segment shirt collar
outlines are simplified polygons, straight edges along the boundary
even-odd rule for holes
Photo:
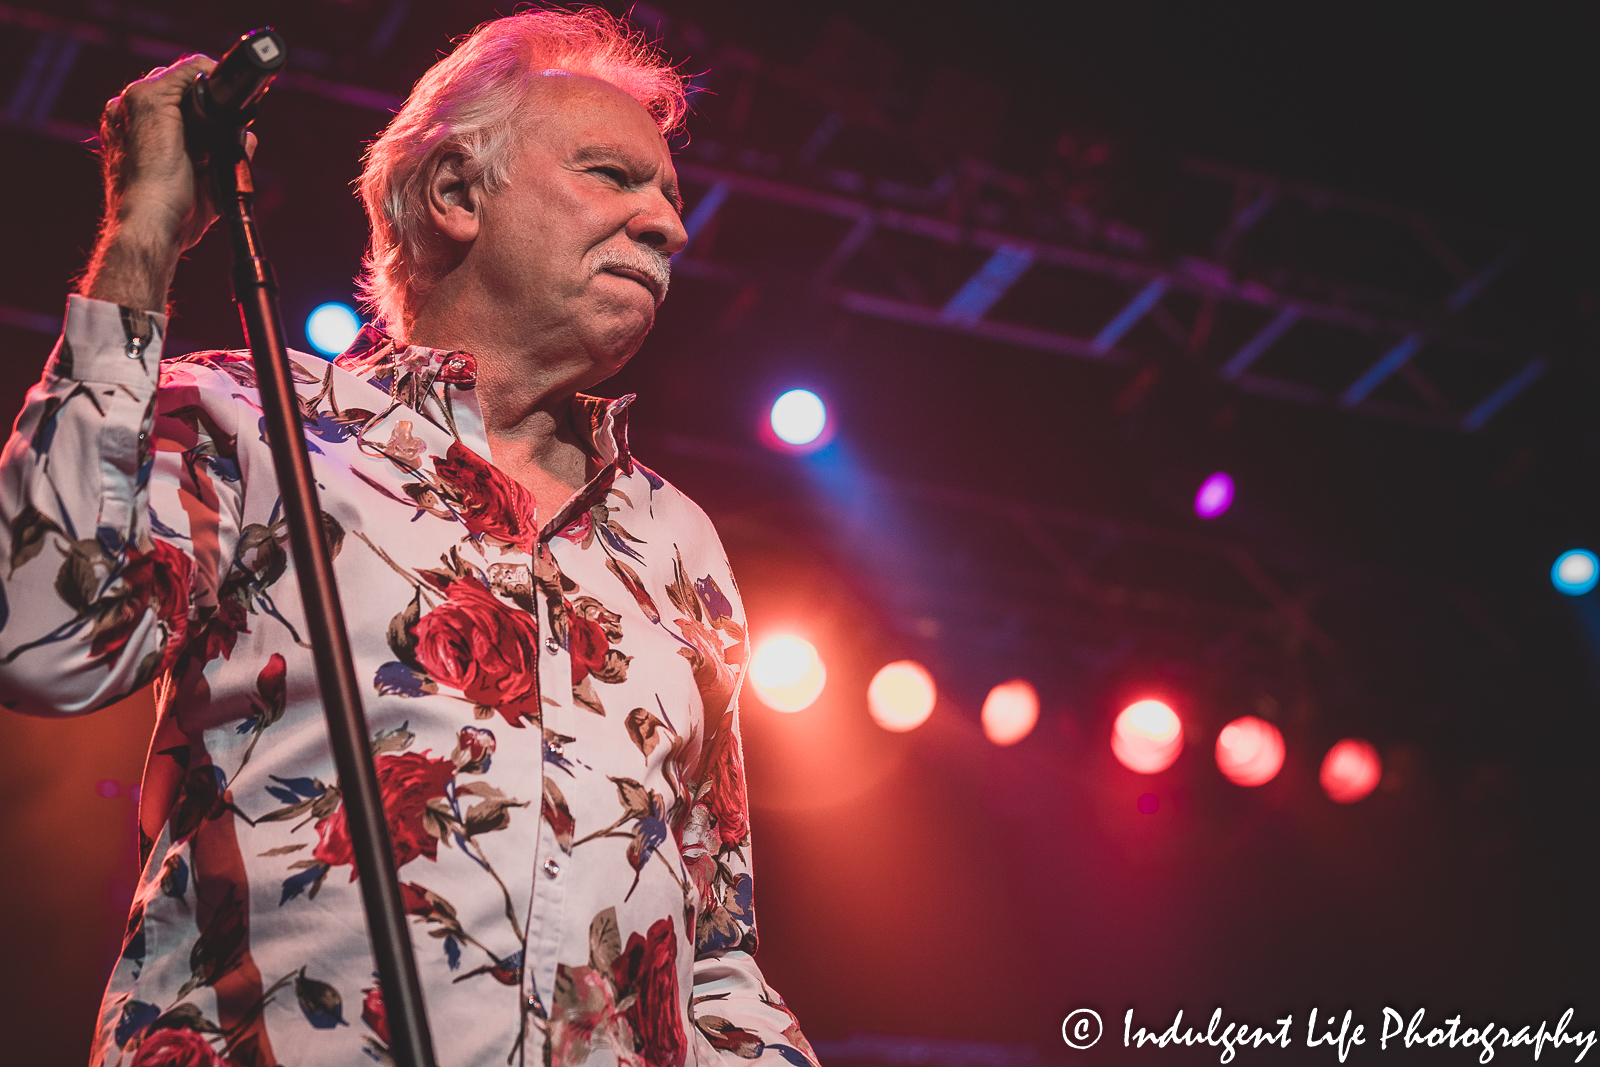
[[[446,431],[485,459],[491,459],[476,391],[477,361],[471,353],[401,345],[370,323],[364,326],[348,349],[334,360],[335,365],[374,386]],[[614,464],[624,476],[634,469],[628,439],[628,409],[636,397],[633,393],[614,400],[579,394],[572,401],[570,424],[586,451],[605,467]]]

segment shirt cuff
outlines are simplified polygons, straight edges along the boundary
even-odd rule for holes
[[[124,384],[132,386],[155,387],[167,324],[166,314],[132,309],[73,293],[69,297],[62,335],[47,365],[47,373],[62,378],[88,382]]]

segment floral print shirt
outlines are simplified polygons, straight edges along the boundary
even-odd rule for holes
[[[702,510],[629,454],[626,399],[576,398],[572,420],[600,473],[567,502],[541,501],[490,463],[470,354],[400,347],[370,328],[334,364],[295,353],[292,366],[353,651],[438,1059],[444,1067],[520,1064],[674,1067],[741,1060],[816,1062],[792,1015],[756,969],[749,826],[736,707],[747,649],[744,611],[717,534]],[[143,869],[122,952],[103,1003],[93,1063],[283,1067],[389,1062],[388,1036],[251,363],[243,353],[211,352],[161,360],[165,317],[72,296],[61,338],[6,447],[0,474],[0,696],[8,707],[38,716],[86,714],[154,681],[159,713],[139,801]]]

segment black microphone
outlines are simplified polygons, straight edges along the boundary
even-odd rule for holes
[[[287,60],[286,41],[269,25],[244,35],[223,55],[212,72],[198,77],[189,95],[188,108],[193,117],[214,128],[238,128],[248,124],[255,117],[257,104],[275,76],[283,69]]]

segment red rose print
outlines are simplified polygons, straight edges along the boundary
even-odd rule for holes
[[[532,553],[539,541],[536,502],[531,493],[460,442],[452,442],[445,458],[434,457],[435,468],[439,476],[458,498],[461,518],[469,530]]]
[[[457,742],[452,758],[456,765],[459,773],[483,774],[489,770],[497,744],[494,734],[490,730],[467,725],[459,730]]]
[[[576,544],[582,543],[586,539],[592,537],[593,521],[589,511],[583,511],[568,524],[558,535]]]
[[[741,757],[733,731],[725,726],[710,743],[704,766],[705,780],[709,780],[709,787],[699,802],[707,808],[715,821],[718,836],[724,847],[741,845],[749,834],[748,805]]]
[[[154,540],[150,551],[142,553],[130,547],[121,575],[122,591],[114,596],[114,604],[97,625],[90,653],[96,658],[115,655],[120,652],[153,603],[169,635],[165,667],[175,658],[183,642],[188,617],[190,577],[193,569],[192,560],[183,552],[162,540]]]
[[[431,914],[433,910],[433,906],[424,888],[416,883],[406,882],[400,884],[403,906],[407,914],[415,916],[425,916]]]
[[[631,992],[638,997],[625,1012],[648,1067],[683,1067],[687,1044],[681,1024],[678,997],[677,953],[678,943],[671,918],[663,918],[652,924],[646,937],[631,933],[623,952],[611,963],[618,992],[617,999],[621,1004]]]
[[[445,796],[445,787],[454,777],[455,767],[450,759],[431,759],[427,753],[382,753],[375,760],[377,773],[397,869],[422,855],[433,861],[437,854],[437,839],[427,828],[425,821],[427,801]],[[357,878],[345,810],[342,806],[318,824],[319,840],[312,854],[316,860],[330,866],[352,865],[351,881]]]
[[[435,680],[460,690],[473,703],[495,708],[513,725],[521,727],[523,716],[536,721],[539,711],[537,664],[538,635],[536,619],[526,612],[509,608],[475,577],[463,577],[449,583],[449,599],[423,616],[412,628],[416,638],[415,658]]]
[[[716,861],[702,844],[693,844],[683,847],[682,854],[687,873],[703,909],[709,906],[715,899],[714,892],[717,873]]]
[[[142,1040],[128,1067],[230,1067],[218,1054],[204,1036],[194,1030],[165,1028],[150,1033]]]
[[[202,654],[205,662],[209,663],[220,655],[225,659],[230,657],[238,635],[248,632],[248,609],[246,603],[235,596],[220,596],[216,611],[210,618],[203,633],[204,643]]]
[[[587,596],[579,596],[576,601],[563,601],[564,614],[568,620],[568,646],[571,663],[572,685],[578,686],[591,675],[601,682],[616,684],[626,680],[627,667],[632,658],[611,647],[623,638],[620,615],[609,610],[599,601]]]
[[[689,660],[697,688],[701,695],[704,712],[708,717],[717,715],[727,708],[732,698],[735,686],[735,678],[724,658],[721,641],[717,633],[697,620],[679,617],[673,621],[691,647],[678,649],[678,654]]]
[[[273,653],[257,676],[257,691],[267,711],[275,717],[282,715],[286,700],[286,659],[279,653]]]
[[[575,613],[571,616],[569,632],[569,644],[572,684],[577,685],[592,672],[599,672],[603,668],[609,644],[605,631],[599,622]]]
[[[384,1045],[388,1045],[390,1040],[386,1011],[380,988],[373,987],[364,990],[365,996],[362,1009],[362,1019]]]

